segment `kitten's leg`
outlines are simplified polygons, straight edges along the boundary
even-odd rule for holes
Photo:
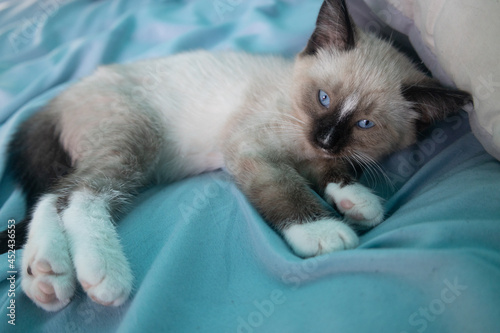
[[[106,155],[96,155],[98,158],[81,161],[79,168],[59,185],[67,194],[67,204],[61,215],[65,233],[69,242],[69,249],[75,269],[77,279],[90,298],[97,303],[108,306],[119,306],[127,300],[133,287],[133,275],[121,245],[113,221],[127,206],[140,188],[151,181],[147,171],[149,164],[155,161],[145,156],[139,156],[126,153],[120,154],[111,152]]]
[[[70,251],[74,264],[78,280],[90,298],[99,304],[119,306],[127,300],[132,289],[133,279],[132,272],[125,256],[113,223],[113,218],[126,208],[139,189],[152,182],[152,176],[157,160],[159,145],[155,130],[149,128],[150,122],[145,118],[126,125],[123,129],[115,128],[115,124],[110,124],[108,130],[115,131],[114,135],[104,136],[97,142],[99,146],[84,154],[78,163],[78,168],[59,186],[68,191],[67,206],[61,214],[65,231],[70,244]],[[144,127],[130,130],[130,126],[140,126]],[[120,119],[126,118],[124,114]]]
[[[34,211],[29,228],[28,240],[25,246],[22,262],[21,283],[23,289],[27,296],[33,300],[40,307],[48,311],[57,311],[68,304],[75,291],[75,273],[69,251],[68,241],[64,232],[61,220],[57,212],[57,194],[45,194],[39,201]]]
[[[355,248],[358,244],[358,238],[354,231],[345,223],[332,217],[330,213],[322,206],[310,189],[305,179],[291,166],[284,164],[277,164],[260,159],[240,159],[228,163],[228,167],[237,180],[243,191],[272,227],[281,233],[295,253],[302,257],[308,257],[340,250]]]
[[[62,216],[66,233],[71,244],[70,249],[75,267],[78,280],[89,296],[97,303],[116,306],[121,305],[128,297],[132,288],[133,277],[129,264],[124,254],[117,234],[111,218],[110,207],[112,203],[111,193],[96,193],[89,189],[80,189],[73,192],[69,199],[68,205]]]

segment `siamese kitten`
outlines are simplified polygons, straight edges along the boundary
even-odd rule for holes
[[[67,305],[74,294],[77,281],[94,301],[101,304],[119,306],[130,296],[133,278],[113,223],[117,215],[144,186],[160,182],[169,182],[200,173],[225,167],[251,202],[273,228],[280,233],[295,253],[304,258],[357,247],[358,237],[350,225],[373,227],[383,220],[384,212],[379,198],[352,178],[352,168],[360,161],[369,162],[414,143],[419,128],[456,110],[471,100],[468,93],[445,89],[416,69],[412,62],[386,42],[363,32],[353,25],[343,0],[328,0],[321,7],[315,29],[305,48],[295,59],[239,53],[212,53],[200,51],[129,64],[101,67],[93,75],[75,84],[20,126],[10,145],[10,166],[27,194],[29,206],[33,206],[22,264],[22,288],[36,304],[46,310],[56,311]],[[332,216],[311,191],[310,185],[344,216],[342,220]]]

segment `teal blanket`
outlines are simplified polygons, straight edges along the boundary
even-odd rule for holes
[[[224,171],[212,172],[164,186],[149,188],[138,197],[133,208],[118,224],[118,232],[135,276],[135,286],[131,299],[119,308],[104,307],[90,301],[81,288],[67,308],[55,313],[48,313],[36,307],[21,291],[19,270],[23,251],[18,249],[10,259],[7,254],[0,255],[0,332],[356,332],[500,332],[500,163],[487,154],[471,133],[466,113],[459,113],[423,133],[419,143],[386,159],[381,165],[389,180],[379,173],[366,172],[362,180],[386,199],[387,220],[361,236],[361,245],[356,249],[304,260],[295,256],[280,237],[269,228]],[[91,73],[98,65],[162,56],[198,48],[214,50],[244,50],[256,53],[274,53],[291,56],[299,52],[312,32],[321,1],[232,0],[176,1],[131,0],[97,1],[42,0],[38,1],[0,1],[0,228],[21,220],[26,212],[24,199],[5,168],[6,143],[17,125],[72,82]]]

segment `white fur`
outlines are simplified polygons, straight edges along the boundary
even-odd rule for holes
[[[38,306],[48,311],[57,311],[68,304],[75,291],[75,273],[69,252],[68,243],[63,230],[62,223],[57,213],[56,206],[57,196],[48,194],[42,197],[35,209],[29,230],[29,237],[25,247],[22,263],[21,284],[24,291]],[[33,275],[27,274],[29,265]]]
[[[283,235],[286,240],[295,253],[300,256],[305,258],[342,250],[355,248],[359,242],[358,236],[349,226],[342,222],[334,219],[324,219],[316,221],[302,224],[294,224],[283,231]]]
[[[341,213],[345,214],[346,219],[350,222],[364,226],[371,227],[378,225],[384,219],[384,210],[380,198],[371,192],[372,191],[359,183],[343,186],[343,187],[336,183],[329,183],[325,190],[325,195],[326,199],[330,204],[334,204]],[[346,205],[353,207],[346,208]]]
[[[89,296],[95,301],[104,305],[121,305],[128,297],[131,291],[133,279],[129,265],[123,252],[116,232],[107,209],[106,199],[84,191],[77,191],[72,194],[69,204],[63,215],[64,226],[71,245],[71,253],[75,266],[78,279]]]
[[[127,120],[130,116],[154,118],[164,135],[165,144],[158,157],[161,165],[157,178],[169,181],[223,167],[224,163],[222,148],[231,117],[242,111],[249,100],[253,99],[261,104],[260,108],[269,112],[259,112],[267,119],[272,111],[276,111],[276,102],[268,96],[286,96],[292,82],[293,61],[280,57],[231,52],[212,53],[205,51],[195,51],[158,59],[146,60],[125,65],[100,67],[95,74],[83,80],[61,95],[57,101],[61,111],[67,110],[67,105],[73,105],[71,112],[61,112],[61,141],[73,160],[79,159],[88,147],[100,147],[105,134],[111,130],[106,121],[121,126],[121,131],[126,132],[128,127]],[[251,127],[245,135],[253,133],[256,129]],[[115,90],[116,85],[120,87],[120,91]]]
[[[342,119],[348,116],[355,111],[360,101],[360,95],[355,93],[355,94],[350,95],[344,102],[342,106],[340,115],[340,119]]]

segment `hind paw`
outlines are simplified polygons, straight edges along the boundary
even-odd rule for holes
[[[55,199],[49,196],[39,203],[30,226],[29,238],[25,246],[22,263],[21,286],[28,297],[40,307],[48,311],[58,311],[67,305],[74,294],[76,281],[75,272],[69,252],[68,243],[62,229],[58,215],[53,204]]]
[[[129,264],[122,250],[118,236],[109,215],[106,202],[99,197],[87,192],[82,191],[73,194],[69,206],[63,215],[66,231],[72,245],[71,252],[78,279],[89,297],[97,303],[108,306],[118,306],[124,303],[128,298],[132,289],[133,277]],[[83,217],[87,223],[80,223]]]
[[[24,291],[29,298],[40,307],[48,311],[58,311],[67,305],[70,301],[75,291],[75,274],[73,269],[70,265],[63,268],[61,264],[55,265],[51,265],[49,261],[42,256],[42,258],[36,259],[26,266],[25,270],[23,270],[23,275],[21,284]],[[57,269],[53,267],[58,267]]]
[[[132,289],[132,284],[133,278],[128,264],[124,257],[114,258],[114,260],[107,260],[97,265],[94,263],[87,263],[81,258],[76,260],[76,267],[79,281],[89,297],[95,302],[107,306],[118,306],[124,303],[128,298]],[[90,256],[85,259],[91,259]]]

